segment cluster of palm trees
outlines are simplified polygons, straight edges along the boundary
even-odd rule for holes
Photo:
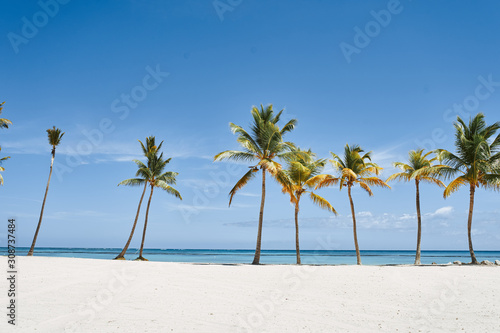
[[[390,188],[387,182],[395,180],[404,181],[414,181],[416,186],[417,234],[417,247],[414,264],[420,264],[421,223],[419,183],[429,183],[444,187],[444,199],[464,185],[468,185],[470,189],[470,200],[468,222],[468,232],[469,248],[472,264],[478,263],[473,251],[471,229],[475,189],[481,186],[487,189],[500,190],[500,134],[494,137],[500,126],[500,122],[487,126],[482,113],[478,114],[466,124],[459,116],[455,125],[456,132],[455,140],[456,154],[442,149],[426,153],[423,149],[409,151],[408,163],[396,162],[393,165],[403,171],[392,175],[385,181],[379,178],[382,168],[371,160],[371,152],[366,152],[357,145],[346,145],[342,157],[332,153],[331,161],[335,175],[320,174],[327,161],[323,159],[317,159],[311,150],[302,150],[292,143],[283,139],[284,135],[293,130],[297,123],[296,119],[289,120],[281,129],[278,124],[283,110],[275,114],[272,105],[266,107],[262,106],[251,109],[253,121],[248,132],[238,125],[230,123],[231,128],[243,150],[228,150],[215,155],[214,161],[228,160],[250,162],[249,169],[229,192],[229,206],[235,193],[246,185],[260,171],[262,175],[262,187],[256,249],[253,264],[260,264],[263,218],[266,190],[266,174],[270,175],[281,185],[283,193],[289,194],[295,213],[295,235],[297,264],[301,264],[299,242],[299,226],[298,222],[299,204],[302,195],[308,193],[313,202],[336,215],[336,211],[327,200],[312,191],[338,184],[340,189],[347,187],[353,223],[353,231],[357,260],[357,265],[362,263],[358,244],[355,211],[351,190],[353,186],[358,185],[372,197],[372,186]],[[441,181],[455,177],[447,186]],[[278,159],[287,164],[283,168]]]
[[[357,185],[372,196],[372,186],[389,188],[388,181],[414,181],[416,189],[417,235],[417,246],[414,264],[420,264],[420,248],[422,229],[420,202],[420,183],[430,183],[444,188],[444,198],[448,197],[462,186],[469,186],[470,197],[467,228],[471,263],[478,264],[473,248],[471,234],[475,191],[480,187],[487,189],[500,190],[500,134],[494,136],[500,128],[500,122],[487,126],[482,113],[478,114],[466,124],[459,116],[455,124],[455,154],[441,148],[427,153],[422,149],[409,151],[408,162],[395,162],[394,166],[402,171],[392,175],[384,182],[379,176],[383,169],[371,160],[371,152],[366,152],[358,145],[345,145],[343,156],[331,153],[332,157],[329,161],[332,165],[335,175],[321,173],[328,159],[317,159],[315,154],[310,150],[302,150],[293,143],[284,140],[284,136],[293,130],[297,123],[296,119],[289,120],[281,129],[279,123],[283,110],[275,114],[272,105],[262,106],[251,109],[253,121],[248,132],[240,126],[230,123],[230,127],[243,150],[227,150],[216,155],[213,161],[230,160],[251,163],[248,170],[229,192],[229,207],[235,194],[260,172],[262,176],[262,187],[258,226],[257,241],[253,264],[260,264],[263,219],[266,191],[266,175],[273,177],[282,188],[282,192],[288,195],[294,208],[295,225],[296,263],[301,264],[299,240],[299,221],[300,201],[303,195],[307,195],[316,205],[333,213],[338,214],[331,203],[313,191],[318,189],[338,185],[340,190],[347,188],[353,224],[353,233],[357,259],[357,265],[362,264],[357,237],[357,230],[355,210],[351,189]],[[143,253],[149,213],[154,188],[159,188],[182,200],[180,193],[170,185],[175,185],[178,173],[164,170],[171,158],[165,159],[160,151],[163,143],[156,145],[154,135],[146,138],[145,145],[139,140],[146,162],[134,160],[138,167],[136,177],[122,181],[117,185],[136,186],[143,186],[142,192],[131,231],[128,239],[122,251],[115,259],[123,259],[129,247],[137,225],[143,199],[149,184],[150,192],[146,210],[139,257],[135,260],[145,260]],[[47,130],[49,144],[52,146],[50,170],[38,223],[28,256],[32,256],[41,225],[52,173],[56,149],[65,133],[55,127]],[[7,128],[12,123],[9,119],[0,118],[0,128]],[[442,180],[451,180],[447,187]],[[277,160],[286,163],[285,168]],[[0,163],[9,158],[2,157]],[[0,185],[4,183],[0,174]],[[0,103],[0,113],[4,103]],[[0,172],[5,170],[0,165]]]
[[[134,160],[138,167],[135,178],[128,179],[121,182],[117,185],[137,186],[144,185],[143,191],[140,199],[137,211],[131,232],[126,244],[121,253],[114,259],[123,259],[133,237],[137,223],[143,199],[148,185],[150,186],[150,193],[146,211],[142,239],[139,256],[136,260],[148,261],[143,256],[143,252],[150,206],[154,188],[159,188],[164,190],[168,193],[182,200],[182,198],[178,191],[171,186],[176,183],[177,172],[164,171],[166,165],[170,162],[171,158],[165,159],[160,151],[163,141],[157,147],[154,136],[151,136],[146,139],[146,145],[139,141],[144,155],[147,161],[146,164],[138,160]],[[49,176],[42,205],[38,223],[28,255],[32,257],[41,225],[52,173],[55,156],[56,148],[60,143],[62,138],[65,133],[61,133],[61,130],[55,127],[47,130],[49,144],[52,146],[51,155],[51,160]]]
[[[134,160],[138,167],[136,174],[136,178],[126,179],[117,185],[136,186],[144,185],[142,193],[139,202],[133,225],[128,239],[122,251],[115,259],[118,260],[123,260],[134,234],[138,219],[143,199],[148,185],[150,186],[150,193],[147,205],[139,256],[136,260],[147,261],[143,256],[143,252],[149,213],[153,192],[155,188],[161,189],[181,200],[183,200],[179,192],[170,185],[176,185],[177,172],[168,171],[164,171],[165,167],[171,160],[171,158],[165,159],[160,151],[163,141],[156,147],[155,136],[146,137],[146,145],[139,141],[144,155],[147,161],[146,164],[138,160]]]

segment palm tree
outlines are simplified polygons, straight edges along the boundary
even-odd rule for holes
[[[316,187],[316,189],[340,183],[340,190],[344,187],[348,187],[348,195],[350,203],[353,222],[353,226],[354,242],[356,250],[357,260],[357,264],[361,266],[361,260],[357,237],[356,222],[354,205],[351,194],[351,188],[357,184],[371,196],[374,194],[369,186],[377,186],[391,188],[383,181],[377,177],[382,169],[376,164],[371,162],[371,152],[361,155],[364,151],[357,144],[350,147],[347,143],[344,150],[344,159],[331,152],[333,159],[330,161],[339,175],[338,177],[332,176],[325,177]]]
[[[280,119],[283,109],[275,115],[271,104],[265,108],[261,105],[260,110],[256,107],[252,108],[251,113],[253,117],[253,122],[250,128],[251,132],[249,133],[239,126],[230,122],[230,127],[233,133],[238,135],[237,141],[243,147],[243,151],[229,150],[219,153],[214,157],[214,161],[219,161],[227,159],[237,161],[255,162],[255,164],[249,167],[250,169],[235,185],[229,193],[229,206],[231,205],[232,199],[236,192],[247,184],[255,175],[260,169],[262,173],[262,187],[257,240],[255,255],[252,264],[260,264],[260,258],[262,231],[265,196],[266,172],[278,179],[284,175],[280,172],[282,168],[275,158],[287,159],[297,154],[292,152],[294,145],[290,142],[284,142],[282,138],[286,133],[291,131],[296,127],[297,120],[293,119],[287,122],[281,130],[277,124]]]
[[[9,128],[7,127],[13,123],[9,120],[4,118],[0,118],[0,128]],[[3,107],[3,104],[6,102],[2,102],[1,104],[0,102],[0,115],[1,115]]]
[[[459,116],[454,124],[456,132],[455,139],[456,154],[443,149],[437,150],[439,160],[446,165],[438,168],[441,173],[447,178],[451,178],[459,174],[459,176],[452,180],[449,185],[445,188],[443,196],[446,198],[458,190],[462,185],[469,185],[468,239],[472,265],[478,263],[474,253],[471,234],[475,191],[478,187],[482,186],[486,189],[500,189],[500,134],[493,139],[494,134],[500,127],[500,121],[489,126],[485,125],[484,114],[480,113],[470,120],[468,126]]]
[[[142,195],[141,195],[136,214],[134,221],[133,226],[128,239],[124,247],[121,252],[118,256],[113,259],[118,260],[125,260],[125,255],[127,251],[133,237],[138,219],[141,207],[142,202],[147,188],[148,182],[144,179],[136,179],[135,181],[130,179],[122,182],[117,185],[127,185],[134,186],[144,184]],[[154,135],[146,138],[146,146],[139,140],[138,140],[141,145],[142,150],[144,155],[149,161],[151,156],[157,153],[161,148],[163,141],[156,147]],[[136,177],[143,175],[141,174],[140,167],[136,174]]]
[[[326,164],[326,159],[316,160],[313,159],[314,155],[310,150],[306,151],[302,151],[303,155],[297,155],[293,160],[289,161],[287,169],[284,172],[286,177],[282,177],[280,182],[283,187],[283,193],[289,194],[291,202],[295,208],[295,231],[296,253],[296,260],[297,264],[301,264],[299,241],[299,227],[298,223],[299,205],[302,195],[308,193],[311,200],[317,205],[322,208],[337,214],[335,210],[327,200],[311,191],[307,189],[312,189],[329,175],[319,174]]]
[[[149,184],[151,189],[145,216],[145,220],[139,256],[136,260],[147,261],[143,256],[143,251],[147,227],[148,217],[150,206],[154,188],[159,188],[164,190],[168,193],[182,200],[180,193],[170,185],[172,185],[176,183],[177,172],[164,172],[166,165],[170,162],[171,158],[164,160],[162,152],[159,156],[158,153],[158,149],[152,149],[150,153],[148,153],[148,158],[147,165],[138,160],[133,160],[139,167],[136,175],[141,178],[133,178],[122,181],[119,185],[129,185],[133,186],[136,185]]]
[[[41,224],[43,216],[44,208],[50,183],[53,166],[55,155],[56,148],[60,143],[62,138],[65,133],[61,133],[61,130],[53,126],[53,129],[47,129],[46,131],[48,135],[49,144],[52,146],[51,156],[51,160],[49,176],[44,197],[42,204],[39,220],[33,240],[31,247],[28,253],[28,256],[32,256]]]
[[[9,120],[4,118],[0,118],[0,128],[8,128],[8,125],[13,123]],[[11,157],[9,156],[1,158],[0,159],[0,172],[2,172],[5,170],[2,166],[1,168],[2,161],[6,160],[7,159]],[[3,107],[3,104],[6,102],[2,102],[1,104],[0,102],[0,115],[1,115]],[[3,185],[4,181],[2,176],[0,173],[0,185]],[[0,146],[0,150],[1,152],[1,148]]]
[[[421,265],[421,259],[420,261],[421,253],[420,247],[421,241],[421,223],[420,200],[419,183],[424,182],[429,183],[444,187],[444,183],[435,177],[440,175],[434,171],[432,164],[438,157],[427,159],[432,152],[423,153],[423,149],[418,150],[413,150],[409,152],[409,156],[408,163],[397,162],[393,163],[394,167],[401,169],[403,172],[396,173],[390,176],[386,181],[387,182],[394,180],[408,182],[414,179],[416,188],[416,205],[418,229],[417,234],[417,244],[415,260],[415,265]]]

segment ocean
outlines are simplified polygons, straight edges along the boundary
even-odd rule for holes
[[[143,256],[151,261],[226,264],[248,264],[252,262],[255,250],[195,249],[144,249]],[[98,259],[112,259],[122,251],[117,248],[41,248],[35,248],[34,256],[87,258]],[[338,265],[351,265],[356,264],[356,254],[354,250],[301,250],[301,259],[303,264]],[[381,265],[414,264],[415,251],[375,250],[364,250],[360,252],[363,265]],[[458,260],[462,262],[470,262],[470,256],[468,251],[421,251],[421,264],[445,264]],[[261,264],[295,264],[295,250],[261,250]],[[500,251],[475,251],[476,256],[479,261],[488,260],[493,262],[500,259]],[[129,249],[126,255],[126,259],[135,259],[138,255],[138,249]],[[30,248],[24,247],[17,247],[16,256],[25,256]],[[7,256],[7,248],[0,247],[0,255]]]

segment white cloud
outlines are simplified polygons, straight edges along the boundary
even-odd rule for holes
[[[428,216],[446,217],[450,217],[454,211],[454,208],[451,206],[447,206],[437,209],[434,213],[430,213],[426,214]]]
[[[250,197],[259,197],[262,195],[253,193],[245,192],[239,192],[238,195]]]
[[[371,217],[374,215],[371,212],[367,211],[362,211],[356,214],[356,215],[360,217]]]

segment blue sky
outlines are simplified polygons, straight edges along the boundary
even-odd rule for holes
[[[168,169],[179,172],[177,188],[184,198],[182,202],[158,190],[153,197],[145,247],[157,248],[255,248],[261,182],[256,179],[237,195],[229,209],[227,192],[247,169],[246,165],[212,162],[213,156],[222,150],[239,148],[227,123],[249,126],[251,106],[272,103],[277,111],[285,108],[284,119],[298,118],[298,127],[286,137],[303,148],[312,148],[318,157],[327,158],[330,151],[341,153],[346,143],[356,143],[373,152],[373,161],[384,167],[384,180],[394,171],[390,163],[405,160],[408,151],[419,147],[453,149],[453,118],[484,112],[488,123],[500,121],[500,27],[498,2],[431,1],[252,1],[248,0],[192,1],[44,1],[2,3],[2,18],[0,99],[6,102],[2,116],[13,121],[12,127],[0,131],[1,156],[12,156],[3,164],[5,184],[0,189],[1,221],[14,216],[18,222],[18,246],[29,246],[37,223],[49,170],[50,152],[45,130],[55,125],[66,133],[56,154],[56,163],[37,246],[90,247],[123,247],[130,230],[142,189],[115,186],[135,174],[134,158],[141,158],[138,141],[152,134],[164,142],[164,154],[173,158]],[[376,189],[374,198],[357,189],[353,193],[359,224],[358,236],[361,249],[414,249],[416,234],[414,184],[392,183],[392,190]],[[465,188],[444,201],[441,188],[423,185],[422,190],[423,232],[422,249],[467,249],[466,214],[469,193]],[[304,249],[354,249],[347,193],[331,187],[317,192],[332,203],[339,213],[337,218],[304,200],[301,209],[301,244]],[[263,233],[263,249],[294,249],[293,209],[276,184],[269,182]],[[477,191],[472,236],[476,250],[498,250],[500,235],[498,193]],[[139,246],[144,211],[131,246]],[[0,236],[5,239],[6,230],[0,230]]]

